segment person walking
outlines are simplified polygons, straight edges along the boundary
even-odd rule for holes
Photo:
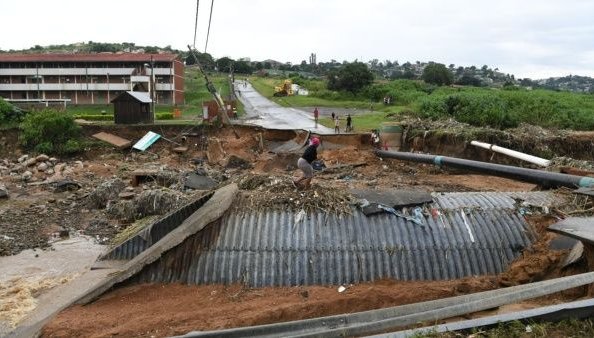
[[[319,112],[317,107],[316,106],[313,112],[315,123],[315,128],[319,127],[318,126]]]
[[[312,162],[317,159],[317,148],[320,144],[319,138],[313,137],[310,141],[309,146],[305,150],[303,154],[299,159],[297,163],[298,168],[303,172],[302,176],[298,180],[293,180],[293,184],[299,189],[309,189],[311,186],[311,182],[313,178],[313,172]]]
[[[352,119],[350,115],[351,114],[348,114],[346,120],[346,132],[352,132],[353,128],[352,130]]]
[[[337,114],[334,119],[334,124],[335,128],[334,129],[335,133],[340,133],[339,117]]]

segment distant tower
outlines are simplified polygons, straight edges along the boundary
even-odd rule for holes
[[[311,54],[309,58],[309,62],[311,65],[315,65],[317,64],[316,55],[315,53],[311,53]]]

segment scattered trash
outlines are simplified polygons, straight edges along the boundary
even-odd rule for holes
[[[295,226],[299,223],[304,219],[306,214],[305,212],[306,211],[302,209],[296,214],[295,218],[295,222],[294,226]]]
[[[338,292],[341,293],[345,291],[346,291],[346,287],[345,287],[341,285],[341,286],[338,287]]]
[[[474,237],[470,228],[469,223],[465,214],[465,212],[462,208],[460,211],[460,213],[461,215],[465,226],[469,235],[471,242],[474,243],[475,241]]]
[[[403,218],[416,224],[424,227],[425,226],[424,222],[423,222],[418,219],[414,217],[404,215],[403,213],[396,211],[393,207],[389,207],[379,204],[378,207],[383,210],[390,213],[394,214],[395,216]]]

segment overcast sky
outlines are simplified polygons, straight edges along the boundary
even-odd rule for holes
[[[272,59],[297,63],[307,59],[310,53],[316,53],[318,61],[387,59],[400,62],[433,61],[449,64],[480,67],[485,64],[518,77],[540,78],[573,74],[594,76],[594,0],[451,0],[447,1],[429,0],[302,0],[298,1],[260,0],[215,0],[208,51],[216,58],[227,56],[234,58],[249,57],[253,60]],[[139,45],[170,46],[185,50],[187,45],[193,43],[196,0],[110,0],[92,1],[70,0],[3,0],[0,12],[0,50],[29,48],[35,45],[65,44],[92,40],[98,42],[133,42]],[[197,48],[203,52],[211,0],[201,0],[199,12]]]

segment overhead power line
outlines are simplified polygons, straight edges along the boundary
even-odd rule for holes
[[[197,34],[198,22],[199,4],[199,0],[197,0],[196,12],[195,25],[194,37],[193,44],[193,48],[195,49]]]
[[[206,53],[209,39],[209,35],[210,31],[212,16],[213,8],[214,4],[214,0],[212,0],[211,3],[210,13],[209,20],[208,28],[207,33],[206,41],[204,51],[204,53]]]

